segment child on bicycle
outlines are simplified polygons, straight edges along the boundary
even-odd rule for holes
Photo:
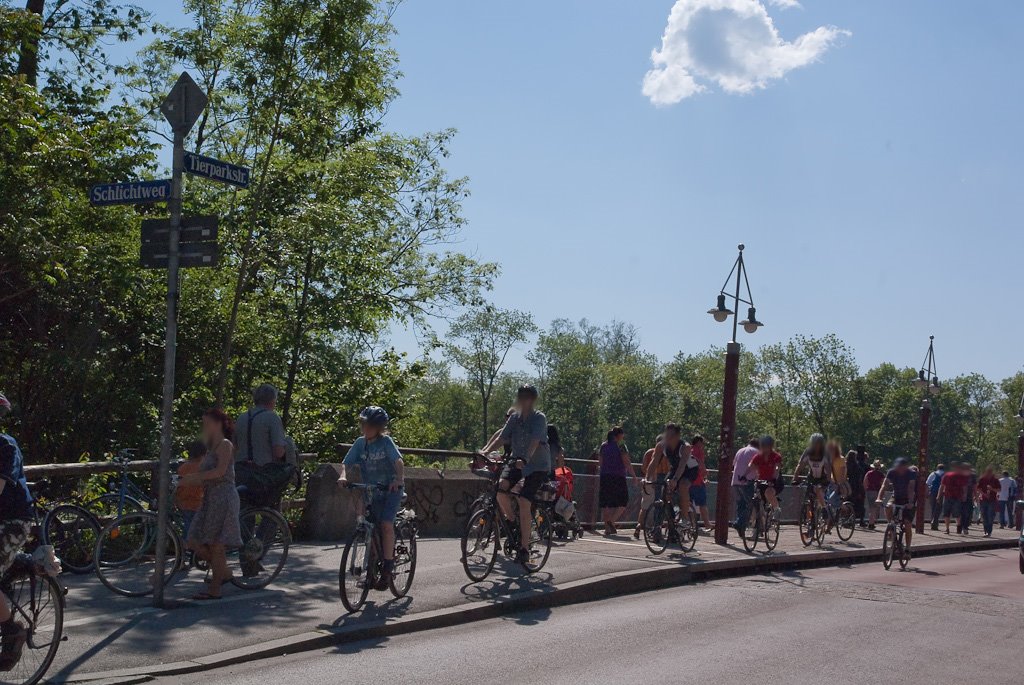
[[[15,438],[0,431],[0,575],[6,572],[15,561],[26,542],[30,531],[30,523],[33,517],[32,500],[24,473],[23,457]],[[9,671],[19,662],[27,637],[26,628],[13,619],[10,599],[0,593],[0,671]],[[11,404],[4,395],[0,393],[0,419],[11,412]]]
[[[370,406],[362,410],[359,417],[362,436],[355,441],[340,465],[339,484],[346,487],[348,481],[346,467],[357,466],[363,483],[385,486],[383,490],[371,491],[370,507],[380,528],[383,560],[383,570],[374,589],[381,590],[387,589],[393,573],[395,540],[394,521],[402,502],[404,491],[404,461],[392,438],[387,433],[389,415],[382,407]]]

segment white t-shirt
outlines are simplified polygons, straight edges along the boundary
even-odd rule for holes
[[[1008,501],[1011,488],[1013,483],[1013,479],[1007,476],[1002,478],[999,480],[1000,486],[1000,491],[998,497],[999,501]]]

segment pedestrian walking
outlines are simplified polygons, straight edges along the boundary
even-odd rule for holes
[[[942,478],[946,473],[945,465],[940,463],[932,473],[926,478],[926,486],[928,490],[929,503],[931,519],[931,530],[938,530],[939,526],[940,510],[940,504],[938,500],[938,495]]]
[[[1009,472],[1004,470],[1002,476],[999,480],[1000,486],[1000,490],[997,502],[997,508],[999,515],[999,525],[1000,529],[1005,528],[1008,524],[1012,526],[1013,516],[1012,502],[1015,496],[1016,484],[1015,480],[1010,477]]]
[[[203,488],[202,502],[192,521],[187,538],[188,546],[210,564],[211,574],[206,590],[194,596],[196,600],[220,600],[223,585],[232,579],[227,564],[226,549],[241,547],[239,515],[240,505],[234,477],[234,447],[231,441],[234,431],[233,421],[220,409],[212,408],[203,413],[203,439],[207,449],[198,472],[181,478],[178,484],[186,487],[201,484]]]
[[[847,454],[847,477],[851,487],[851,500],[853,504],[855,514],[861,527],[865,527],[865,506],[867,499],[864,484],[864,478],[871,469],[866,451],[863,445],[857,445],[856,449]]]
[[[973,518],[977,496],[977,484],[978,478],[975,469],[965,461],[962,465],[967,479],[958,529],[958,533],[969,534],[970,527]]]
[[[957,520],[957,532],[960,533],[960,519],[962,506],[967,484],[967,477],[964,464],[953,464],[946,472],[941,480],[938,498],[942,503],[942,515],[944,519],[946,535],[950,534],[950,519]]]
[[[624,443],[625,433],[621,427],[614,427],[608,432],[606,440],[599,449],[599,467],[600,471],[599,488],[599,506],[601,511],[605,535],[617,534],[616,524],[626,509],[629,499],[627,477],[635,476],[628,449]]]
[[[736,505],[736,519],[733,526],[741,536],[748,522],[750,503],[753,497],[757,475],[751,472],[750,465],[751,461],[760,451],[760,438],[755,436],[749,439],[747,445],[738,450],[734,456],[731,486]]]
[[[984,537],[990,537],[993,531],[996,509],[1000,492],[1000,483],[994,472],[994,467],[990,465],[986,467],[977,485],[979,505],[981,512]]]
[[[691,505],[697,507],[703,526],[702,532],[707,533],[712,532],[707,504],[706,465],[705,440],[701,434],[695,434],[691,440],[692,454],[698,463],[698,475],[689,490]]]
[[[861,500],[862,506],[867,508],[868,516],[867,528],[874,529],[878,518],[879,506],[877,502],[878,495],[885,480],[885,472],[883,463],[879,460],[875,460],[870,466],[862,481],[862,489],[865,498]]]

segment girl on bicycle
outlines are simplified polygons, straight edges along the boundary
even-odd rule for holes
[[[357,465],[362,483],[384,486],[372,493],[370,507],[380,528],[383,560],[383,570],[374,589],[387,590],[393,572],[395,540],[394,521],[402,502],[404,491],[404,461],[392,438],[387,433],[389,415],[382,407],[370,406],[362,410],[359,417],[362,436],[355,441],[340,465],[339,484],[344,487],[348,482],[346,467]]]
[[[794,484],[798,482],[802,472],[806,471],[808,475],[808,481],[813,487],[819,506],[825,506],[825,490],[831,482],[831,462],[826,453],[826,439],[821,433],[813,433],[810,438],[808,447],[801,457],[793,475]]]

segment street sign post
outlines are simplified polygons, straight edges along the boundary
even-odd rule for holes
[[[177,326],[176,313],[177,308],[180,258],[179,249],[179,230],[181,225],[182,181],[184,170],[184,138],[193,127],[208,103],[208,97],[187,72],[183,72],[159,108],[173,129],[173,149],[171,190],[168,202],[169,218],[167,249],[167,293],[166,300],[167,318],[165,342],[164,374],[158,491],[157,536],[154,583],[154,607],[164,607],[164,571],[166,563],[166,543],[168,531],[168,514],[170,507],[170,479],[169,475],[172,447],[172,423]]]
[[[247,188],[250,180],[250,169],[209,157],[190,152],[185,152],[185,169],[187,173],[234,185],[241,188]]]
[[[161,202],[167,202],[170,198],[172,181],[166,180],[159,180],[95,185],[91,187],[89,195],[90,204],[94,206],[105,206],[121,204],[137,204]]]

